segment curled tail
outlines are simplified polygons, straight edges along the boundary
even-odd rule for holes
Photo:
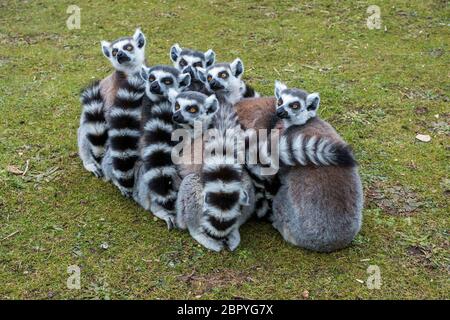
[[[351,167],[357,164],[351,149],[347,144],[324,137],[314,135],[310,136],[300,134],[293,136],[284,135],[280,137],[279,144],[279,158],[281,166],[304,166],[308,165],[323,166],[334,166]],[[268,153],[267,143],[261,145],[259,149],[261,158],[266,163],[271,163]]]
[[[112,168],[113,180],[124,196],[131,196],[134,184],[134,172],[135,164],[139,157],[138,144],[140,136],[140,122],[142,97],[144,93],[144,89],[141,83],[133,78],[124,80],[117,93],[110,111],[109,118],[110,129],[109,130],[109,141],[112,160]]]
[[[152,207],[151,209],[154,214],[168,223],[168,227],[171,228],[175,218],[175,207],[178,185],[177,180],[179,179],[176,165],[172,161],[171,154],[173,146],[171,135],[175,127],[172,121],[172,112],[170,104],[166,103],[167,104],[153,105],[149,108],[143,107],[151,110],[143,110],[148,113],[144,121],[143,130],[141,155],[144,165],[145,172],[143,176],[144,181],[148,186],[150,193]]]
[[[337,142],[325,137],[315,136],[308,136],[300,134],[290,138],[283,136],[280,140],[280,157],[281,163],[288,166],[297,165],[303,165],[313,164],[317,166],[326,166],[330,165],[350,167],[356,165],[356,161],[350,148],[348,145],[342,142]]]
[[[205,144],[205,150],[206,154],[211,156],[205,156],[201,177],[203,188],[204,199],[202,227],[204,234],[217,241],[221,241],[227,243],[230,247],[230,235],[238,229],[238,221],[241,214],[241,205],[249,205],[249,196],[245,190],[243,180],[243,165],[236,161],[236,152],[231,152],[227,153],[227,150],[234,150],[236,145],[235,143],[240,131],[240,126],[235,126],[238,120],[227,112],[220,113],[215,128],[222,128],[218,131],[216,137]]]
[[[108,136],[108,125],[105,118],[104,109],[104,101],[100,89],[100,81],[96,81],[84,89],[81,94],[80,100],[83,108],[80,123],[80,127],[84,127],[86,139],[90,142],[92,156],[96,163],[100,164],[105,151],[105,146]]]

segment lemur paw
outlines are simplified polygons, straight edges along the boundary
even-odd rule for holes
[[[88,163],[90,164],[85,164],[84,166],[86,170],[94,174],[95,177],[99,178],[103,177],[103,173],[102,169],[96,164],[94,163]]]
[[[159,218],[165,221],[167,225],[167,227],[169,231],[175,228],[176,228],[175,215],[172,213],[168,211],[163,210],[159,210],[159,211],[154,212],[154,215]]]
[[[123,186],[118,186],[119,190],[123,196],[127,198],[131,198],[132,196],[132,189],[121,187]]]

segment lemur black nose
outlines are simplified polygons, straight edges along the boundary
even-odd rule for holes
[[[150,86],[150,92],[154,94],[161,94],[161,88],[158,82],[156,81],[154,81]]]
[[[288,112],[282,107],[280,108],[278,108],[277,111],[277,116],[280,118],[287,118],[288,114]]]
[[[182,117],[180,113],[176,113],[172,115],[172,120],[176,122],[180,122],[182,121]]]
[[[190,66],[186,67],[182,72],[183,74],[188,73],[189,73],[189,74],[191,77],[191,79],[194,79],[195,77],[194,69]]]
[[[117,61],[121,64],[121,63],[126,62],[131,60],[128,56],[127,54],[122,51],[119,51],[116,56],[117,57]]]
[[[209,84],[211,89],[214,90],[219,90],[224,88],[219,82],[213,79],[214,80],[211,80]]]

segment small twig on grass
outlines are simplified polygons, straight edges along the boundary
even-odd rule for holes
[[[29,169],[29,165],[30,161],[29,158],[26,162],[26,165],[24,170],[22,174],[22,176],[25,176]]]
[[[19,233],[19,230],[16,230],[16,231],[8,235],[0,240],[0,242],[1,242],[8,239],[12,237],[18,233]]]

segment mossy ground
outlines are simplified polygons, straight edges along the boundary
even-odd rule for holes
[[[300,299],[306,289],[311,299],[334,298],[449,298],[449,157],[449,6],[447,1],[215,1],[115,1],[0,1],[0,298],[116,298],[255,298]],[[366,193],[363,228],[350,248],[330,254],[313,253],[288,245],[270,225],[262,222],[250,222],[241,228],[242,242],[236,252],[211,253],[199,246],[185,233],[167,230],[164,222],[158,221],[131,201],[124,199],[114,187],[95,178],[84,170],[77,156],[76,135],[80,112],[78,97],[80,89],[92,80],[109,74],[110,66],[100,51],[99,41],[130,34],[140,25],[148,38],[147,54],[149,64],[169,63],[168,50],[175,41],[186,47],[216,50],[219,62],[241,57],[246,65],[245,78],[264,95],[272,95],[274,79],[282,79],[290,85],[320,92],[322,100],[321,115],[332,123],[354,148],[358,159]],[[381,290],[369,290],[365,284],[368,265],[379,265],[382,278]],[[374,4],[381,8],[382,30],[369,30],[366,25],[367,7]],[[67,7],[72,4],[81,7],[81,30],[70,30],[66,27]],[[70,264],[81,267],[81,290],[68,290],[66,284]],[[10,165],[23,170],[28,160],[30,168],[24,176],[12,174]],[[424,143],[415,139],[416,133],[431,134],[432,142]],[[100,247],[102,243],[108,243],[107,250]]]

